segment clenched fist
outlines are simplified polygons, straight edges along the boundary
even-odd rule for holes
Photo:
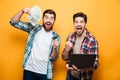
[[[24,8],[22,11],[27,14],[30,15],[31,13],[30,8]]]
[[[53,47],[54,49],[58,47],[59,43],[57,39],[55,39],[53,43]]]
[[[69,41],[67,41],[65,45],[65,49],[68,53],[69,51],[73,46],[73,44]]]

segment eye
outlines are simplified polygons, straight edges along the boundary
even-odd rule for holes
[[[51,17],[50,20],[54,20],[54,17]]]
[[[84,23],[86,22],[82,20],[81,22],[80,20],[80,23]]]
[[[48,19],[48,16],[44,16],[45,19]]]
[[[78,21],[75,21],[75,23],[78,23]]]

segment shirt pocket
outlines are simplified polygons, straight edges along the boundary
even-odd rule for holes
[[[82,45],[81,49],[81,53],[84,54],[90,54],[88,53],[89,49],[88,45]]]

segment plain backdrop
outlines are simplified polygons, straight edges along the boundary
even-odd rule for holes
[[[56,11],[57,17],[54,27],[54,29],[61,37],[61,42],[60,55],[58,61],[54,62],[54,80],[65,80],[66,74],[65,62],[63,61],[61,57],[62,51],[64,47],[66,39],[69,34],[74,31],[74,29],[72,19],[73,14],[77,12],[81,12],[81,11],[87,14],[88,18],[87,28],[96,38],[98,40],[99,46],[99,59],[100,65],[98,69],[94,72],[93,80],[120,80],[120,74],[119,76],[120,68],[120,0],[0,0],[0,80],[22,80],[23,74],[23,70],[22,65],[24,53],[25,48],[28,34],[27,33],[20,30],[16,29],[9,24],[9,19],[13,16],[19,11],[25,7],[30,7],[30,8],[35,5],[38,5],[42,10],[43,11],[48,8],[52,9]],[[22,20],[27,21],[26,16],[25,14],[22,18]],[[38,22],[41,24],[42,22],[43,21]]]

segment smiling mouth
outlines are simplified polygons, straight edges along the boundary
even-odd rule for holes
[[[47,22],[46,25],[50,26],[52,24],[49,22]]]
[[[82,30],[82,27],[77,27],[77,30]]]

